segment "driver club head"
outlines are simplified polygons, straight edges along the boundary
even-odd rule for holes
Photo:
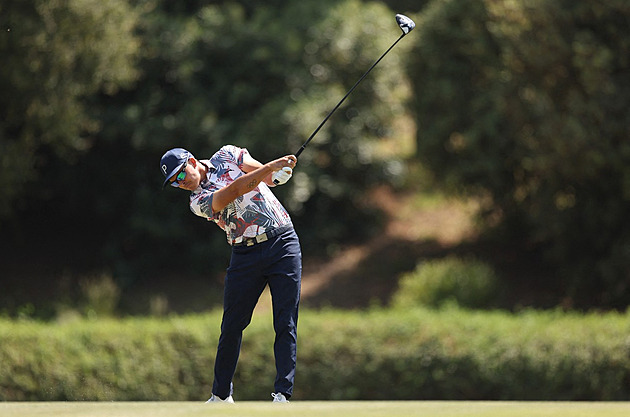
[[[403,32],[403,36],[407,34],[412,31],[415,27],[415,22],[410,18],[406,16],[401,14],[397,14],[395,17],[397,22],[399,26]]]

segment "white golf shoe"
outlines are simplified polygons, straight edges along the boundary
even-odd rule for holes
[[[289,403],[289,401],[285,396],[284,394],[280,393],[272,393],[271,395],[273,398],[272,402],[275,403]]]
[[[225,399],[224,400],[217,396],[213,394],[212,395],[209,400],[206,401],[206,403],[216,402],[220,402],[225,403],[234,404],[234,401],[231,395],[229,396]]]

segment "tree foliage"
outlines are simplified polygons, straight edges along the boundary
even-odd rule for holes
[[[468,3],[453,0],[364,2],[359,0],[305,2],[255,1],[82,0],[5,0],[0,6],[0,46],[6,58],[0,68],[0,226],[7,237],[0,248],[21,268],[17,255],[37,253],[53,260],[48,273],[62,275],[70,268],[108,269],[122,287],[170,268],[204,272],[224,269],[228,254],[221,231],[190,214],[182,191],[162,190],[157,161],[166,149],[182,145],[202,159],[227,142],[246,147],[261,161],[295,152],[354,82],[398,36],[392,12],[416,13],[417,30],[390,53],[341,107],[302,155],[293,180],[276,191],[290,210],[306,251],[328,250],[338,242],[359,240],[380,229],[382,218],[366,194],[374,184],[393,184],[404,172],[400,152],[382,150],[400,145],[397,121],[408,114],[410,98],[417,127],[417,158],[443,188],[482,196],[486,204],[482,216],[502,240],[543,251],[557,272],[558,281],[577,305],[625,306],[630,298],[630,230],[624,218],[630,207],[629,82],[630,7],[623,1],[486,0]]]
[[[484,217],[489,221],[500,221],[506,239],[545,249],[547,257],[557,268],[569,295],[579,304],[625,305],[629,299],[630,228],[625,218],[630,209],[630,145],[628,137],[630,95],[628,49],[630,41],[630,7],[627,2],[509,1],[459,2],[446,0],[433,2],[422,18],[414,77],[416,87],[419,154],[438,180],[452,189],[464,189],[491,197]]]
[[[45,220],[32,208],[19,213],[24,222],[13,230],[25,242],[32,229],[74,235],[66,249],[84,247],[87,238],[95,247],[97,262],[113,271],[120,281],[147,279],[153,271],[186,266],[196,271],[223,270],[229,253],[220,229],[190,214],[185,193],[161,189],[162,178],[157,166],[160,157],[169,147],[184,146],[200,158],[207,158],[223,144],[230,143],[248,148],[254,157],[264,162],[280,155],[294,153],[318,123],[369,66],[398,37],[398,29],[388,9],[380,3],[363,4],[359,0],[285,3],[257,8],[250,1],[180,2],[153,0],[110,5],[121,14],[131,9],[128,32],[123,31],[117,41],[138,52],[136,56],[115,52],[121,69],[134,75],[134,82],[120,78],[107,89],[94,87],[77,91],[77,105],[84,117],[64,121],[63,127],[73,126],[50,144],[80,141],[82,153],[71,159],[54,157],[40,135],[33,135],[33,154],[46,156],[45,164],[37,167],[48,175],[39,178],[37,185],[47,190],[46,195],[28,196],[28,207],[47,204]],[[406,46],[402,46],[388,56],[335,115],[303,154],[294,180],[276,190],[290,210],[306,247],[323,250],[338,240],[363,237],[377,229],[378,212],[364,201],[364,192],[375,183],[391,180],[395,174],[386,169],[391,157],[381,158],[376,150],[379,140],[396,136],[393,119],[404,113],[409,86],[399,59]],[[97,35],[88,24],[74,28],[85,44],[105,50],[110,47],[90,40]],[[74,50],[75,61],[89,60],[91,51]],[[189,248],[179,253],[176,265],[171,256],[175,247]],[[82,76],[87,77],[100,67],[86,68]],[[108,24],[122,25],[114,19],[106,19]]]
[[[138,44],[133,34],[136,16],[125,0],[103,2],[96,0],[78,0],[52,1],[34,0],[25,1],[9,0],[0,5],[0,21],[2,25],[0,48],[3,52],[3,63],[0,67],[0,90],[3,96],[0,105],[0,218],[10,216],[14,210],[17,201],[26,199],[28,184],[38,179],[43,173],[40,149],[47,146],[56,154],[62,157],[90,147],[90,139],[100,128],[98,121],[86,108],[83,100],[100,91],[106,94],[115,94],[119,88],[132,82],[137,77],[133,61]]]

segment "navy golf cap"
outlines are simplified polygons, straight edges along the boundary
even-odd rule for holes
[[[181,169],[188,159],[192,156],[190,152],[182,148],[173,148],[165,153],[162,157],[160,164],[160,168],[162,172],[165,176],[165,180],[162,186],[165,186],[170,178],[179,170]]]

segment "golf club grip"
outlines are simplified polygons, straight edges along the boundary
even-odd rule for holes
[[[299,157],[299,156],[304,150],[306,146],[306,144],[305,144],[303,145],[302,145],[298,151],[294,154],[297,157],[295,158]]]

